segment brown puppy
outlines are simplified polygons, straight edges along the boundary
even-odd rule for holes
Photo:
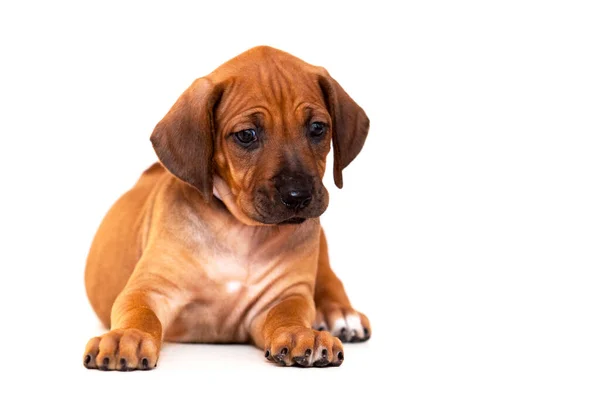
[[[286,53],[269,47],[256,47],[232,59],[208,75],[195,81],[181,96],[152,133],[151,140],[160,161],[145,171],[135,186],[115,203],[100,225],[88,257],[85,276],[87,295],[97,315],[111,331],[88,342],[83,358],[85,367],[107,370],[153,369],[156,365],[162,341],[218,343],[250,342],[265,350],[266,357],[283,365],[323,366],[343,363],[342,341],[368,340],[372,331],[367,318],[352,308],[343,287],[330,267],[325,236],[318,219],[328,206],[328,194],[322,182],[331,141],[334,149],[334,176],[336,185],[342,188],[342,170],[361,152],[370,124],[364,112],[323,68],[312,66]]]

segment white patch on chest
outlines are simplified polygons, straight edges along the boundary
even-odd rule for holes
[[[229,293],[233,293],[239,291],[242,285],[242,282],[233,280],[232,281],[228,281],[226,284],[226,291]]]

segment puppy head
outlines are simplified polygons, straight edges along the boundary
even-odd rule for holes
[[[334,179],[337,186],[342,187],[342,170],[355,158],[362,148],[369,129],[369,121],[365,113],[324,69],[310,65],[284,52],[268,47],[258,47],[245,52],[222,65],[206,77],[198,79],[182,94],[172,108],[156,127],[151,137],[152,144],[161,162],[171,173],[199,190],[208,202],[214,192],[240,221],[250,225],[302,223],[305,219],[319,217],[328,206],[328,194],[322,182],[325,170],[326,157],[333,141],[334,157]]]

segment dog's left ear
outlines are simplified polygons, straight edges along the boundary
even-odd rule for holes
[[[320,87],[324,94],[326,103],[333,121],[333,134],[334,166],[334,180],[337,187],[342,189],[343,185],[342,171],[356,157],[363,147],[365,141],[369,130],[369,119],[364,111],[345,91],[334,78],[333,79],[325,69],[321,69],[318,79]]]
[[[213,188],[213,150],[214,134],[213,111],[222,93],[222,85],[216,85],[206,78],[200,78],[193,82],[191,86],[181,95],[163,119],[157,124],[150,138],[155,151],[160,161],[172,174],[198,189],[207,201],[211,199]]]

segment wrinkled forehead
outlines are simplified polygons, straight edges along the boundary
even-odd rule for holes
[[[219,81],[223,82],[224,88],[215,116],[218,120],[242,113],[254,108],[264,108],[271,113],[279,114],[295,112],[299,107],[326,108],[323,93],[318,82],[318,76],[315,72],[315,68],[310,65],[294,59],[288,60],[284,58],[266,58],[235,60],[222,66],[216,71]]]

